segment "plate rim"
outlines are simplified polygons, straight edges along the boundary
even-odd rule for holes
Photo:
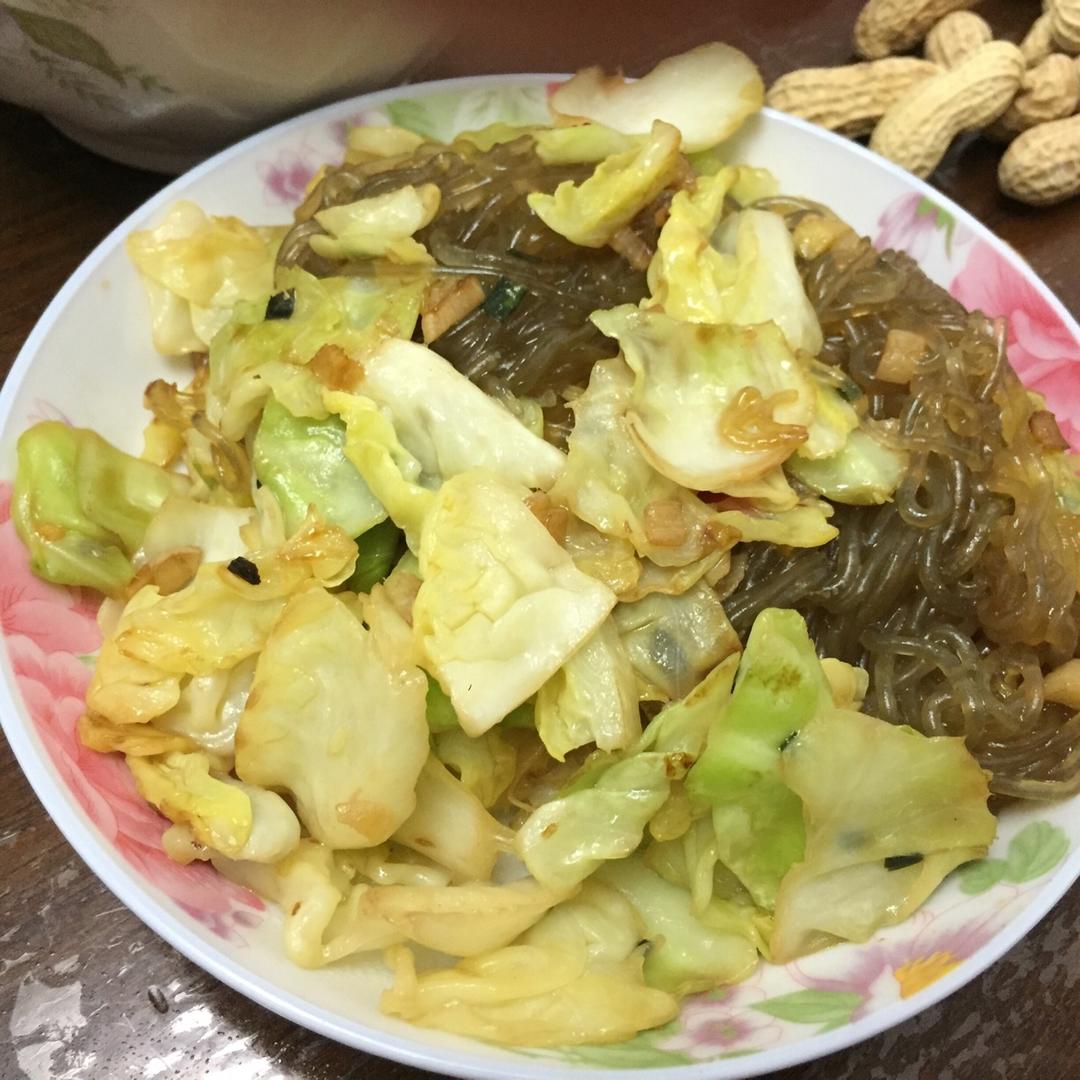
[[[1079,845],[1035,891],[1026,906],[954,970],[910,998],[891,1003],[838,1029],[734,1059],[655,1068],[610,1069],[572,1066],[546,1058],[535,1062],[495,1060],[450,1047],[439,1048],[357,1022],[337,1020],[334,1014],[266,980],[191,933],[167,908],[141,887],[133,873],[116,868],[117,856],[78,810],[33,726],[24,722],[13,691],[16,682],[7,648],[1,650],[0,725],[23,773],[50,819],[89,869],[117,899],[170,947],[235,991],[286,1020],[345,1045],[408,1065],[465,1078],[547,1077],[650,1078],[661,1080],[738,1080],[811,1061],[854,1046],[913,1018],[974,980],[1028,934],[1080,876]],[[260,130],[222,150],[178,176],[125,217],[94,246],[49,302],[20,348],[0,392],[0,429],[7,425],[15,401],[43,341],[90,276],[139,222],[177,196],[178,190],[281,135],[305,129],[348,108],[373,108],[397,99],[479,87],[544,84],[569,78],[566,73],[497,73],[404,84],[337,100]],[[981,240],[988,241],[1050,305],[1079,343],[1080,327],[1071,312],[1016,249],[949,196],[863,146],[809,122],[766,107],[761,112],[773,122],[803,131],[894,175],[910,188],[944,208]]]

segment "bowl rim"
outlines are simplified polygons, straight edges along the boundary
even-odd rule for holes
[[[235,991],[290,1022],[345,1045],[411,1066],[458,1077],[503,1080],[508,1077],[540,1078],[589,1076],[608,1080],[637,1077],[666,1080],[739,1080],[804,1063],[851,1047],[916,1016],[977,977],[1022,939],[1055,905],[1080,875],[1080,846],[1073,850],[1016,915],[955,969],[910,998],[886,1005],[840,1028],[734,1059],[654,1068],[610,1069],[572,1066],[549,1059],[526,1061],[494,1060],[450,1047],[442,1048],[343,1019],[256,974],[195,935],[146,890],[133,872],[118,868],[118,857],[76,806],[33,726],[25,722],[13,690],[16,684],[9,652],[0,648],[0,724],[23,773],[50,818],[82,860],[109,891],[159,937],[192,962]],[[42,344],[68,305],[94,272],[142,219],[165,206],[185,187],[274,138],[309,127],[348,108],[373,108],[397,99],[480,87],[543,84],[569,79],[566,73],[499,73],[404,84],[335,101],[255,132],[179,175],[125,217],[85,257],[43,311],[19,351],[0,391],[0,432],[7,425],[18,393]],[[1080,324],[1025,259],[1010,245],[950,197],[867,148],[802,119],[765,107],[760,111],[769,121],[810,135],[869,162],[944,209],[979,238],[990,243],[1050,305],[1079,344]]]

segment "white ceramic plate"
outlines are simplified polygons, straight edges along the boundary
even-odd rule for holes
[[[121,761],[82,749],[74,732],[98,638],[91,597],[47,587],[31,577],[8,515],[15,439],[32,422],[48,416],[95,428],[124,448],[138,453],[144,416],[138,406],[144,384],[171,369],[152,349],[143,293],[122,249],[126,233],[154,222],[176,197],[192,198],[211,213],[234,214],[252,223],[287,222],[308,178],[323,161],[340,159],[347,124],[393,122],[441,139],[498,120],[517,122],[546,119],[546,89],[555,76],[495,76],[382,92],[321,109],[249,139],[176,180],[105,239],[66,284],[30,335],[0,396],[0,617],[6,647],[0,657],[0,713],[9,742],[47,810],[85,861],[122,902],[186,956],[242,993],[301,1025],[367,1051],[437,1071],[471,1077],[565,1077],[570,1075],[733,1078],[757,1075],[840,1049],[899,1023],[958,988],[994,961],[1044,915],[1080,873],[1080,801],[1007,810],[992,857],[953,875],[914,918],[860,946],[839,946],[784,967],[763,965],[750,980],[724,993],[689,999],[676,1022],[620,1046],[519,1053],[413,1028],[379,1014],[376,999],[389,978],[377,960],[359,960],[315,973],[294,968],[282,958],[279,915],[201,864],[179,868],[159,850],[163,822],[137,795]],[[946,198],[873,154],[809,125],[766,110],[730,144],[731,159],[768,167],[780,178],[783,191],[829,204],[880,245],[905,249],[967,306],[1010,318],[1010,359],[1027,383],[1046,395],[1071,442],[1080,445],[1080,328],[1019,256]]]

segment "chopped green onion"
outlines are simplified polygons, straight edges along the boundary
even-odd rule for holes
[[[367,593],[387,576],[399,558],[404,547],[404,535],[391,520],[387,519],[364,532],[357,540],[358,555],[353,574],[345,583],[345,588],[357,593]]]
[[[527,290],[525,286],[511,281],[504,277],[500,277],[488,295],[482,306],[485,313],[501,321],[506,319],[518,305],[524,296]]]

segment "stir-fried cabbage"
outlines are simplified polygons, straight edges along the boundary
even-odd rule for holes
[[[327,259],[344,259],[383,256],[398,264],[430,264],[434,261],[421,243],[413,239],[413,234],[431,222],[439,207],[440,191],[437,185],[429,183],[416,187],[408,185],[393,191],[322,210],[315,214],[315,219],[326,233],[311,237],[312,250]]]
[[[802,620],[795,612],[768,609],[758,616],[749,635],[732,696],[713,721],[706,748],[687,778],[688,794],[711,807],[720,860],[737,875],[757,903],[770,910],[775,904],[777,888],[792,864],[802,856],[805,841],[801,802],[780,775],[781,748],[831,701],[830,687],[808,637]]]
[[[907,456],[885,444],[874,429],[867,427],[852,431],[847,435],[842,448],[832,455],[812,460],[799,455],[789,459],[785,466],[792,475],[812,490],[836,502],[856,505],[881,504],[889,500],[899,485],[907,469]]]
[[[643,973],[646,984],[679,996],[738,981],[750,974],[756,965],[758,956],[750,914],[720,900],[711,900],[711,909],[701,916],[691,911],[691,897],[687,891],[671,884],[645,866],[639,859],[633,857],[606,864],[598,874],[599,880],[615,887],[631,902],[642,919],[645,938],[651,942],[645,958]]]
[[[411,548],[417,550],[424,520],[434,504],[434,492],[421,484],[422,464],[402,445],[391,421],[373,400],[362,395],[328,391],[324,398],[327,408],[344,422],[346,431],[345,453],[377,500],[385,509],[391,521],[403,530]]]
[[[648,461],[661,473],[689,489],[724,492],[732,485],[756,479],[787,459],[806,438],[814,413],[814,387],[807,373],[773,322],[754,326],[689,324],[657,312],[626,306],[593,313],[591,320],[607,335],[617,340],[635,377],[628,418],[630,430]]]
[[[386,841],[416,809],[415,787],[429,750],[424,716],[424,679],[419,670],[389,670],[382,660],[371,634],[344,602],[318,588],[297,593],[283,608],[260,652],[250,696],[236,730],[236,772],[246,782],[290,793],[308,833],[332,848],[366,847]]]
[[[633,395],[634,375],[621,359],[599,361],[592,369],[587,390],[573,402],[575,425],[569,439],[565,472],[550,491],[553,498],[568,505],[578,517],[608,536],[628,539],[640,555],[664,566],[687,565],[730,546],[736,535],[721,527],[714,513],[693,493],[653,467],[635,443],[628,415]]]
[[[728,621],[717,592],[704,581],[678,595],[655,593],[635,602],[621,604],[614,610],[614,619],[639,680],[639,697],[646,700],[673,701],[687,694],[711,668],[740,647],[738,637]]]
[[[397,438],[421,466],[420,484],[430,487],[469,469],[484,468],[507,482],[547,489],[565,468],[565,455],[528,429],[502,405],[457,371],[449,362],[425,346],[405,341],[389,340],[364,360],[364,375],[357,390],[371,399],[392,419]]]
[[[680,132],[670,125],[657,121],[653,126],[649,139],[640,145],[604,159],[589,178],[578,185],[568,180],[560,184],[553,194],[533,193],[528,196],[529,207],[550,228],[578,245],[594,248],[602,247],[643,209],[650,204],[673,179],[679,167]]]
[[[255,300],[273,292],[275,254],[286,229],[282,227],[251,227],[235,217],[209,217],[193,202],[182,200],[172,205],[159,225],[131,233],[126,240],[127,253],[139,271],[150,302],[153,342],[158,351],[167,355],[204,352],[219,329],[225,325],[238,301]]]
[[[772,321],[780,328],[790,347],[815,357],[822,347],[822,333],[796,267],[794,249],[789,231],[780,216],[762,210],[747,208],[724,217],[728,192],[738,183],[742,170],[732,167],[698,180],[693,191],[677,191],[672,201],[670,215],[659,235],[656,254],[648,267],[649,305],[659,304],[668,316],[691,322],[750,325]]]
[[[726,660],[687,698],[663,711],[641,737],[637,746],[624,757],[594,764],[567,794],[544,804],[532,813],[517,834],[517,850],[534,878],[552,887],[567,887],[583,880],[607,860],[626,858],[640,845],[645,827],[668,799],[672,782],[682,778],[695,761],[705,737],[710,715],[722,705],[730,690],[736,663]]]
[[[640,720],[634,670],[614,622],[609,618],[565,663],[561,669],[541,687],[537,697],[535,712],[537,731],[552,757],[561,762],[568,751],[590,744],[607,751],[625,748],[640,734]]]
[[[169,496],[182,488],[181,480],[157,466],[122,453],[93,432],[50,420],[31,427],[18,440],[18,465],[12,500],[12,517],[19,536],[28,549],[34,573],[58,584],[90,586],[110,595],[119,593],[135,574],[131,560],[155,514]]]
[[[294,416],[324,419],[327,411],[321,396],[325,390],[353,390],[363,376],[362,359],[388,337],[409,337],[415,325],[425,282],[418,280],[380,282],[358,277],[316,278],[295,267],[279,274],[277,283],[291,312],[288,317],[267,317],[268,300],[239,304],[210,346],[206,412],[210,421],[218,426],[226,438],[240,440],[259,417],[271,392]]]
[[[506,830],[487,810],[481,800],[436,757],[432,756],[426,762],[415,785],[416,805],[411,814],[394,832],[394,839],[446,868],[456,881],[489,881],[501,844],[508,844]]]
[[[291,533],[299,526],[312,506],[323,519],[340,527],[351,536],[358,536],[385,519],[386,512],[345,454],[345,427],[336,416],[319,420],[294,416],[272,396],[267,400],[253,444],[253,464],[257,478],[272,491],[283,511],[286,530]]]
[[[208,848],[230,858],[261,863],[275,863],[289,854],[300,841],[300,826],[295,815],[282,798],[272,791],[211,773],[209,759],[205,754],[172,752],[159,757],[128,757],[127,762],[141,794],[170,820],[189,826],[196,840]]]
[[[462,472],[442,486],[424,526],[419,556],[422,581],[413,610],[414,628],[432,670],[452,700],[463,730],[474,736],[486,731],[537,691],[605,620],[616,599],[605,586],[584,574],[525,505],[527,490],[508,484],[485,472]]]
[[[643,78],[633,82],[605,74],[598,66],[584,69],[557,89],[549,101],[555,117],[593,120],[625,133],[646,132],[653,121],[664,120],[678,128],[687,151],[704,151],[731,135],[744,121],[761,107],[764,95],[763,82],[753,63],[741,51],[719,42],[706,43],[675,57],[665,58]]]
[[[878,928],[905,920],[957,865],[985,856],[997,826],[987,806],[987,777],[957,738],[928,738],[908,728],[896,727],[849,710],[829,710],[800,732],[784,751],[781,771],[784,781],[803,803],[806,825],[806,854],[782,880],[776,902],[776,927],[771,939],[772,955],[779,963],[837,940],[866,941]]]
[[[511,1045],[553,1046],[619,1041],[671,1019],[679,1009],[675,997],[644,985],[635,910],[617,892],[597,883],[589,883],[577,898],[559,905],[513,945],[460,962],[454,969],[417,974],[412,952],[397,949],[392,955],[396,985],[382,997],[383,1010],[421,1025]]]

